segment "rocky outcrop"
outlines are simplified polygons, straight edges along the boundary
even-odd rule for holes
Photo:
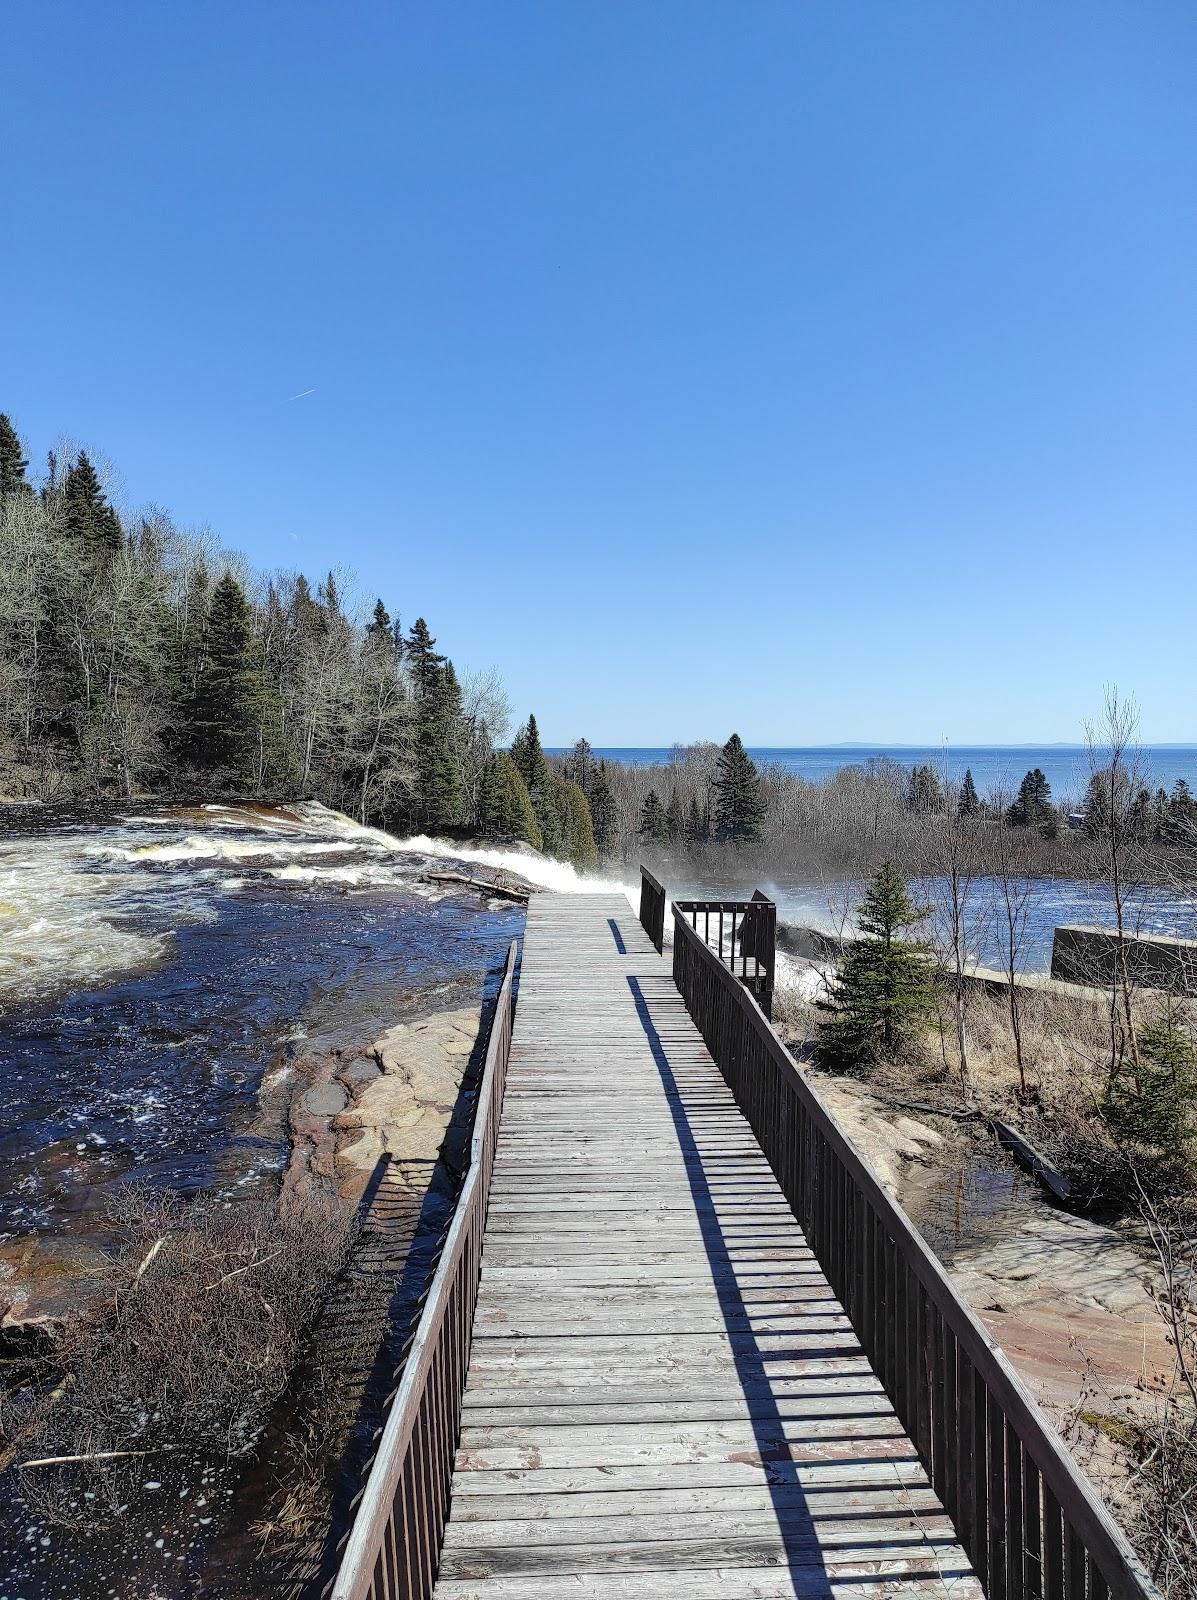
[[[288,1116],[293,1152],[284,1181],[284,1195],[296,1194],[316,1179],[332,1185],[342,1197],[356,1205],[384,1156],[393,1164],[436,1162],[457,1102],[463,1076],[478,1039],[481,1019],[479,1006],[472,1005],[404,1022],[392,1027],[363,1052],[335,1050],[307,1065],[294,1094]]]

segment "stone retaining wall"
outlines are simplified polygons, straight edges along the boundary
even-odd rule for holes
[[[1140,935],[1127,938],[1127,966],[1132,981],[1140,986],[1187,995],[1197,995],[1197,942],[1169,936]],[[1055,980],[1102,986],[1112,983],[1116,976],[1117,938],[1110,929],[1078,925],[1063,925],[1055,928],[1051,973]]]

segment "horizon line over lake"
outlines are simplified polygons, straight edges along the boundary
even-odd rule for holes
[[[977,789],[984,796],[995,790],[1014,791],[1027,771],[1037,767],[1044,771],[1056,800],[1082,800],[1092,770],[1089,749],[1085,744],[957,745],[876,745],[855,743],[815,746],[748,746],[748,752],[758,765],[775,764],[811,782],[824,782],[845,767],[860,765],[871,758],[888,758],[905,767],[928,763],[950,780],[959,781],[970,769]],[[1140,746],[1137,752],[1148,786],[1169,788],[1181,777],[1197,792],[1197,744],[1161,743]],[[594,757],[639,766],[669,765],[677,747],[593,747]],[[548,754],[562,756],[571,753],[567,747],[545,747]]]

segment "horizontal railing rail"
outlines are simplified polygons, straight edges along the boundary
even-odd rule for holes
[[[674,902],[675,922],[679,913],[738,981],[750,988],[767,1016],[771,1016],[775,976],[776,944],[776,906],[758,890],[751,900],[686,900]]]
[[[1151,1578],[993,1339],[963,1300],[924,1240],[847,1139],[752,997],[691,922],[683,906],[675,906],[673,968],[675,981],[699,1030],[763,1149],[788,1201],[915,1447],[990,1600],[1160,1600]]]
[[[513,987],[518,945],[513,941],[509,950],[480,1081],[468,1170],[405,1365],[330,1593],[332,1600],[423,1600],[432,1594],[444,1534],[481,1267],[482,1246],[513,1025]]]
[[[641,864],[641,891],[639,916],[642,927],[660,954],[663,950],[666,904],[666,892],[664,887],[654,875]]]

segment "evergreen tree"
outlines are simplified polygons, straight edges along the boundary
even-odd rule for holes
[[[883,1058],[892,1060],[919,1038],[930,1022],[935,1008],[935,973],[925,945],[903,940],[899,935],[925,921],[930,909],[912,904],[902,875],[889,859],[879,869],[856,914],[862,936],[851,943],[830,986],[827,998],[817,1002],[829,1015],[821,1030],[818,1049],[822,1060],[841,1068],[858,1069]]]
[[[586,738],[580,738],[575,744],[567,765],[570,776],[588,798],[594,771],[593,750]]]
[[[227,571],[213,591],[206,621],[202,658],[187,719],[186,751],[192,764],[208,772],[227,775],[234,784],[244,780],[248,764],[247,737],[263,687],[257,665],[249,603],[237,580]]]
[[[597,849],[603,855],[610,853],[615,844],[616,814],[615,803],[607,775],[605,760],[593,771],[588,799],[591,812],[593,832]]]
[[[714,781],[715,801],[715,837],[721,841],[750,842],[759,840],[765,811],[765,803],[756,767],[746,752],[738,735],[734,732],[723,747],[717,762]]]
[[[561,816],[555,786],[543,751],[535,716],[530,715],[527,723],[517,734],[512,744],[511,755],[528,789],[544,840],[544,850],[557,857],[562,847]]]
[[[1167,790],[1162,785],[1157,788],[1153,801],[1152,810],[1152,837],[1157,843],[1167,840],[1169,809],[1169,798]]]
[[[1197,841],[1197,801],[1192,794],[1189,784],[1184,778],[1177,778],[1167,801],[1167,812],[1164,831],[1165,842],[1172,845],[1192,844]]]
[[[1128,827],[1133,838],[1140,843],[1148,843],[1152,836],[1152,802],[1150,793],[1145,784],[1140,784],[1136,789],[1128,811]]]
[[[531,795],[538,789],[546,787],[548,782],[548,770],[535,717],[532,713],[524,727],[519,730],[511,745],[511,755]]]
[[[26,476],[28,462],[24,456],[20,439],[8,415],[0,413],[0,501],[9,495],[28,494],[32,492]]]
[[[650,840],[661,841],[666,837],[666,825],[665,810],[655,789],[650,789],[642,805],[639,829],[640,836]]]
[[[971,769],[966,769],[958,800],[957,812],[960,818],[973,818],[980,815],[983,808],[972,777]]]
[[[597,851],[591,814],[585,794],[579,785],[570,779],[563,778],[556,781],[555,786],[561,838],[560,853],[580,871],[590,870],[597,864]]]
[[[707,836],[707,829],[706,820],[700,808],[696,794],[692,792],[686,819],[685,835],[687,843],[694,845],[704,841]]]
[[[907,786],[907,808],[917,814],[939,814],[947,808],[943,788],[935,769],[929,763],[912,767]]]
[[[671,791],[670,800],[666,809],[666,830],[669,840],[676,843],[685,839],[685,815],[676,786]]]
[[[433,830],[457,827],[464,821],[465,799],[459,766],[453,755],[453,737],[461,715],[461,690],[451,662],[435,650],[435,642],[423,618],[418,618],[411,631],[407,648],[415,695],[413,745],[415,776],[415,811],[420,826]]]
[[[389,641],[393,638],[392,621],[380,597],[376,602],[371,620],[366,629],[368,635],[375,640],[385,636]]]
[[[1139,1035],[1140,1057],[1138,1067],[1110,1078],[1101,1106],[1107,1119],[1123,1137],[1151,1148],[1157,1156],[1180,1169],[1190,1166],[1197,1151],[1197,1126],[1193,1110],[1197,1095],[1197,1050],[1189,1033],[1169,1018],[1145,1028]]]
[[[68,468],[63,484],[62,499],[62,514],[64,531],[82,546],[87,555],[94,559],[114,555],[121,547],[123,537],[120,522],[114,509],[109,505],[94,468],[85,452],[80,454],[76,462]]]
[[[525,782],[508,752],[499,752],[492,757],[484,772],[480,802],[480,825],[485,836],[504,841],[523,841],[537,849],[543,847],[543,837]]]
[[[1028,770],[1021,782],[1016,796],[1006,813],[1006,824],[1012,827],[1035,828],[1046,834],[1054,830],[1056,820],[1049,782],[1040,768]]]

